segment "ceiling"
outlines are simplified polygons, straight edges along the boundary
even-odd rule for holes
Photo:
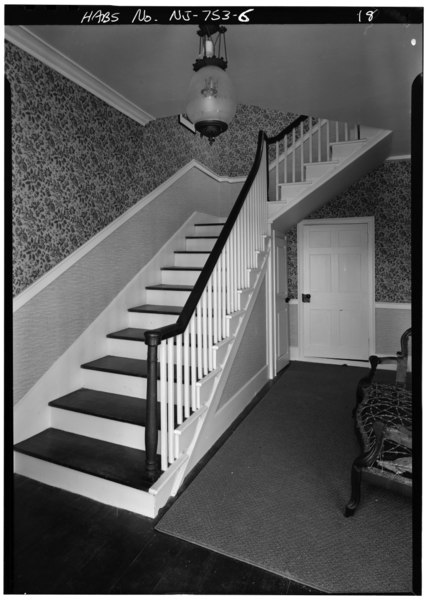
[[[397,156],[410,154],[411,83],[422,70],[422,26],[414,24],[380,24],[304,25],[227,25],[228,72],[235,85],[239,102],[282,111],[360,123],[394,131],[392,153]],[[197,27],[189,25],[153,25],[148,27],[136,25],[82,26],[46,25],[25,28],[154,118],[176,115],[185,111],[185,97],[198,47]]]

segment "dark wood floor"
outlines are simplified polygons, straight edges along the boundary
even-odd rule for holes
[[[153,521],[126,511],[116,509],[71,493],[44,485],[15,474],[14,480],[13,525],[13,539],[6,538],[5,593],[28,594],[221,594],[314,594],[318,592],[276,575],[155,531]],[[9,542],[13,546],[8,553]],[[6,560],[13,555],[13,561]]]

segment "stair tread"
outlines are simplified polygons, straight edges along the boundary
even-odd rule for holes
[[[210,235],[212,236],[206,235],[189,235],[185,237],[187,238],[185,239],[218,239],[218,236],[216,235]]]
[[[108,355],[83,364],[80,366],[85,369],[98,371],[134,377],[147,378],[148,360],[109,355]],[[160,366],[158,366],[157,376],[160,377]],[[174,375],[176,381],[176,364],[174,367],[175,372]],[[199,380],[198,375],[195,379]]]
[[[104,479],[118,483],[139,490],[146,491],[152,486],[152,482],[147,479],[144,474],[145,462],[145,452],[131,448],[67,432],[54,428],[50,428],[26,440],[15,445],[15,450],[27,455]]]
[[[147,360],[124,357],[108,355],[83,364],[80,366],[85,369],[95,370],[123,375],[125,375],[140,377],[147,377]]]
[[[145,332],[150,330],[149,329],[133,328],[129,327],[109,334],[106,336],[109,338],[145,342]]]
[[[171,284],[154,284],[156,285],[152,285],[146,286],[146,289],[151,290],[174,291],[192,291],[192,290],[194,286],[193,285]]]
[[[179,315],[182,310],[182,306],[159,305],[151,304],[146,304],[135,307],[130,308],[128,312],[152,313],[161,314],[168,314]]]
[[[203,222],[199,223],[195,223],[194,226],[224,226],[225,224],[225,222]]]
[[[87,388],[81,388],[70,393],[55,399],[49,403],[50,406],[85,414],[140,426],[145,426],[146,420],[146,400],[143,398],[138,398],[94,390]],[[160,414],[160,407],[158,404],[158,421]]]
[[[208,250],[181,250],[177,251],[174,251],[174,254],[208,254],[212,253]]]
[[[197,267],[191,266],[167,266],[160,269],[163,271],[202,271],[202,267],[201,266]]]

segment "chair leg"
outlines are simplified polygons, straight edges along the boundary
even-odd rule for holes
[[[352,465],[351,476],[351,487],[352,487],[350,500],[345,508],[344,516],[348,517],[353,515],[358,505],[360,500],[361,486],[361,479],[362,469],[359,463],[359,459],[356,459]]]

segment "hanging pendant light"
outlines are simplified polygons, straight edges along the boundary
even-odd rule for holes
[[[193,66],[195,72],[190,83],[187,96],[186,113],[188,117],[202,136],[207,137],[211,145],[216,137],[228,129],[228,125],[236,113],[236,98],[233,84],[225,71],[227,64],[225,37],[226,27],[213,24],[202,24],[197,33],[200,38],[199,56]],[[224,57],[220,56],[223,48]]]

